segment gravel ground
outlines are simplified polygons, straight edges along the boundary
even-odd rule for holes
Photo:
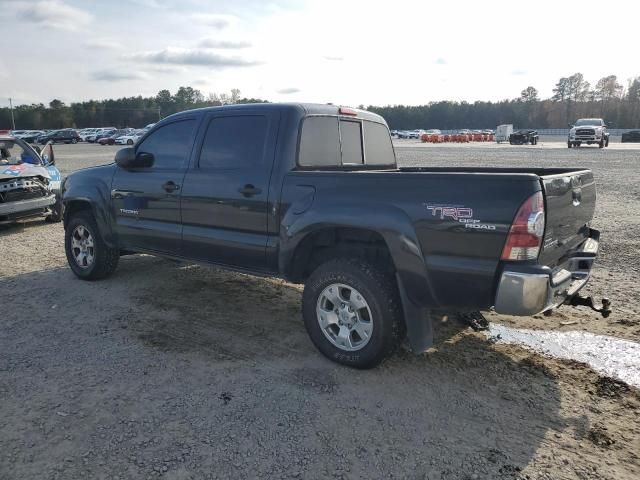
[[[401,352],[373,371],[355,371],[331,363],[316,351],[306,336],[299,311],[301,286],[142,256],[124,257],[114,277],[96,283],[77,281],[65,265],[62,226],[33,221],[0,229],[2,313],[0,317],[0,479],[151,478],[312,478],[511,479],[636,479],[640,477],[640,392],[622,383],[599,376],[584,365],[542,357],[515,346],[496,344],[458,324],[446,322],[447,340],[422,356]],[[599,205],[594,225],[603,231],[603,250],[589,288],[594,295],[609,294],[616,312],[606,321],[585,310],[563,309],[549,318],[517,319],[494,315],[491,321],[530,328],[585,330],[638,340],[639,224],[638,149],[613,143],[604,151],[592,148],[568,150],[561,142],[543,141],[536,147],[484,145],[426,145],[400,141],[395,146],[401,165],[471,165],[584,166],[593,169],[599,184]],[[92,145],[58,146],[56,160],[64,173],[112,160],[116,148]]]

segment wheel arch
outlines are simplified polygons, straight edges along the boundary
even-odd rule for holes
[[[349,218],[345,219],[340,215],[331,215],[330,208],[324,213],[310,211],[293,219],[286,219],[281,226],[279,265],[280,272],[290,281],[303,282],[313,269],[323,261],[342,254],[358,256],[370,260],[380,260],[388,273],[394,275],[400,296],[406,330],[413,351],[423,351],[433,343],[432,328],[428,310],[438,305],[430,285],[420,244],[410,218],[401,210],[395,207],[383,207],[375,210],[368,206],[342,205],[341,211],[349,211]]]

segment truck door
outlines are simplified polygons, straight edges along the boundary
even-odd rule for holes
[[[202,128],[204,132],[194,154],[192,164],[185,177],[182,198],[183,241],[185,255],[193,259],[255,270],[266,270],[266,247],[268,238],[267,221],[269,210],[269,187],[274,158],[279,116],[278,112],[243,110],[242,111],[214,112],[206,118]]]
[[[144,153],[154,155],[151,167],[130,169],[117,168],[112,183],[112,204],[119,244],[125,249],[139,250],[177,255],[181,253],[182,237],[180,211],[180,197],[182,184],[194,142],[196,123],[194,117],[178,120],[164,125],[152,132],[135,149],[137,155]]]

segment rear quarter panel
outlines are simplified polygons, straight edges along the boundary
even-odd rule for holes
[[[390,249],[396,268],[411,300],[416,304],[427,307],[486,308],[493,304],[497,272],[501,253],[512,219],[522,202],[541,187],[538,176],[522,174],[379,172],[314,172],[292,172],[284,179],[281,207],[280,258],[281,269],[292,256],[298,243],[311,231],[328,226],[346,226],[368,228],[380,233]],[[309,203],[308,190],[314,188],[313,199],[302,213],[299,205],[301,201]]]

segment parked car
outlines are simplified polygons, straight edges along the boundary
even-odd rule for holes
[[[59,130],[55,130],[41,135],[37,138],[37,143],[44,145],[49,142],[56,143],[67,143],[76,144],[81,140],[78,134],[75,130],[71,129],[63,129]]]
[[[118,130],[114,127],[106,127],[104,128],[99,128],[94,132],[86,137],[86,141],[89,143],[94,143],[101,138],[105,136],[109,136]]]
[[[118,145],[129,145],[129,146],[133,145],[137,142],[140,137],[146,133],[146,129],[141,129],[128,134],[123,135],[116,138],[114,143]]]
[[[115,271],[120,255],[138,252],[274,276],[305,285],[302,301],[303,322],[315,346],[331,360],[358,368],[371,368],[389,354],[406,335],[412,348],[420,353],[432,344],[431,309],[462,311],[494,310],[502,314],[526,316],[544,312],[568,302],[575,305],[585,300],[577,294],[587,282],[599,247],[599,232],[589,227],[595,210],[595,182],[591,170],[576,168],[398,168],[385,119],[370,112],[331,105],[251,104],[198,109],[175,114],[160,121],[136,146],[120,149],[113,164],[73,172],[63,183],[65,250],[70,268],[82,280],[105,278]]]
[[[20,138],[26,142],[31,143],[35,142],[37,138],[46,132],[39,130],[23,130],[19,133],[11,135],[16,138]]]
[[[537,131],[532,129],[521,129],[509,135],[509,143],[512,145],[526,145],[524,144],[536,145],[538,142],[539,136]]]
[[[416,139],[420,137],[420,136],[416,130],[405,130],[403,131],[399,131],[398,134],[398,138],[407,139]]]
[[[21,219],[35,217],[45,217],[46,221],[57,222],[62,221],[62,203],[60,195],[61,174],[55,165],[52,143],[48,143],[42,151],[36,146],[32,146],[23,140],[12,136],[0,136],[0,224],[14,222]]]
[[[622,134],[621,138],[621,142],[624,143],[639,143],[640,141],[640,130],[632,130]]]
[[[471,130],[467,129],[458,130],[457,134],[468,135],[472,133]]]
[[[607,126],[602,118],[583,118],[583,119],[579,119],[573,124],[569,124],[570,128],[568,140],[568,148],[578,147],[585,142],[587,145],[598,144],[599,148],[609,147],[609,133],[607,130]]]
[[[88,141],[86,140],[88,136],[95,135],[98,130],[97,128],[87,128],[79,131],[78,133],[81,139],[81,141]]]
[[[117,138],[123,136],[128,135],[132,133],[132,129],[125,129],[121,130],[118,130],[109,136],[100,136],[97,141],[100,145],[114,145]]]

